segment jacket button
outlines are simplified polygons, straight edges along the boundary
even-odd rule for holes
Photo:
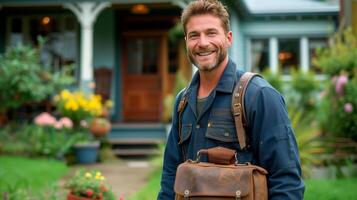
[[[196,129],[199,129],[200,127],[200,125],[198,123],[196,126]]]
[[[228,134],[230,133],[226,132],[225,131],[224,136],[228,137],[230,135]]]

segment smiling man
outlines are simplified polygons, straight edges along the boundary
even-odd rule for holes
[[[216,0],[197,0],[190,3],[182,13],[181,20],[183,25],[188,57],[191,63],[195,65],[198,69],[191,82],[176,98],[172,126],[166,145],[161,183],[161,190],[158,197],[159,200],[172,200],[176,198],[173,188],[178,165],[188,159],[195,160],[197,152],[201,149],[207,149],[218,146],[234,149],[237,153],[239,163],[249,162],[264,168],[268,171],[268,191],[269,199],[275,200],[280,199],[303,199],[304,189],[304,184],[301,177],[301,168],[297,146],[282,96],[268,83],[260,77],[254,77],[249,84],[245,94],[244,103],[246,110],[245,114],[249,125],[246,129],[249,147],[248,149],[241,149],[237,137],[234,120],[231,109],[232,95],[235,85],[244,72],[237,70],[236,65],[229,57],[227,52],[233,41],[233,36],[229,26],[229,15],[222,3]],[[178,109],[180,101],[184,96],[189,104],[184,108],[179,122]],[[208,161],[205,157],[203,161]]]

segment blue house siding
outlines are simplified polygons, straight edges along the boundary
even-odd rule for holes
[[[5,23],[6,25],[5,21],[5,18],[1,11],[0,12],[0,54],[4,53],[5,51],[5,36],[6,30]]]

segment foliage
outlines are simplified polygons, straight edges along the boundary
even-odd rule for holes
[[[334,36],[331,45],[327,48],[319,51],[317,57],[314,61],[317,65],[321,66],[322,70],[328,75],[329,80],[328,87],[325,92],[324,98],[320,105],[322,114],[319,119],[322,130],[326,133],[339,137],[347,137],[357,141],[357,98],[356,100],[357,92],[357,62],[356,58],[357,54],[357,38],[355,37],[350,29],[346,29],[344,32],[338,33]]]
[[[274,73],[269,69],[271,68],[268,68],[263,71],[262,75],[264,78],[266,80],[278,91],[281,93],[283,92],[283,83],[281,77],[282,76],[278,73]]]
[[[329,139],[322,137],[322,135],[315,124],[313,124],[314,120],[314,115],[300,108],[295,107],[290,105],[289,110],[289,117],[290,117],[293,130],[294,130],[299,152],[303,177],[308,177],[310,176],[309,172],[310,166],[323,165],[322,155],[327,153],[330,151],[329,144]]]
[[[66,188],[68,188],[72,194],[78,196],[83,197],[87,197],[93,199],[99,199],[112,200],[116,199],[114,193],[110,190],[109,186],[105,184],[104,179],[105,181],[105,177],[101,174],[101,172],[93,170],[94,171],[87,172],[83,170],[79,170],[66,184]]]
[[[0,156],[0,196],[2,197],[6,195],[10,200],[37,199],[63,199],[52,197],[59,193],[57,181],[67,173],[68,169],[65,163],[59,161],[46,159],[30,158],[19,157],[9,156]]]
[[[49,126],[41,126],[33,124],[26,124],[19,127],[14,127],[10,125],[6,126],[4,129],[0,130],[0,154],[13,155],[36,156],[44,156],[52,158],[61,159],[69,152],[74,143],[82,137],[79,133],[73,134],[72,131],[66,128],[61,129],[57,129],[53,127]]]
[[[103,103],[100,95],[90,94],[85,94],[81,91],[77,91],[71,92],[67,90],[62,90],[60,94],[55,96],[54,100],[56,108],[61,115],[67,117],[71,119],[75,125],[78,125],[81,120],[86,120],[96,116],[101,116],[105,107],[110,108],[113,103],[109,100]]]
[[[293,94],[295,95],[294,99],[290,99],[289,103],[291,103],[295,105],[295,106],[302,107],[306,110],[310,110],[310,112],[315,109],[316,101],[316,97],[318,96],[317,92],[319,91],[319,86],[318,82],[315,77],[315,75],[312,71],[306,72],[301,71],[303,70],[293,70],[292,73],[292,79],[290,83],[292,91],[291,89],[289,93],[289,94]]]
[[[168,94],[164,99],[164,121],[168,122],[169,121],[171,120],[173,108],[175,100],[175,98],[180,91],[184,88],[186,87],[189,82],[181,71],[178,71],[176,74],[175,83],[175,87],[173,93],[174,94]]]
[[[56,72],[52,72],[43,68],[39,63],[39,50],[29,46],[18,46],[14,47],[8,48],[4,55],[0,55],[0,101],[2,105],[0,109],[0,113],[5,113],[12,109],[16,109],[23,105],[23,104],[37,102],[44,100],[56,92],[74,82],[73,78],[69,75],[69,67],[64,67],[62,71]]]
[[[18,126],[8,125],[0,134],[0,138],[2,139],[0,143],[0,153],[5,154],[23,155],[34,156],[45,156],[55,158],[62,158],[67,153],[74,142],[75,142],[76,138],[74,135],[70,134],[72,125],[72,122],[68,119],[61,118],[58,122],[54,117],[47,113],[43,113],[38,116],[34,119],[35,124]]]
[[[341,71],[352,72],[354,71],[357,65],[357,40],[353,33],[351,27],[341,32],[336,33],[332,38],[329,48],[323,49],[318,49],[316,58],[313,61],[316,66],[320,66],[323,72],[331,76],[339,75]]]
[[[184,38],[183,26],[181,22],[177,22],[176,25],[169,30],[169,41],[173,43],[175,43],[181,39],[182,41]]]

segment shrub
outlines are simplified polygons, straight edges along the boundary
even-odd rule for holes
[[[338,33],[334,36],[331,44],[328,48],[318,51],[317,58],[313,61],[322,68],[323,72],[327,74],[329,79],[328,88],[326,89],[324,98],[320,108],[321,108],[322,115],[319,119],[320,124],[323,131],[337,137],[347,137],[357,141],[357,98],[356,100],[357,92],[357,59],[356,61],[357,53],[357,39],[352,33],[351,29],[346,29],[343,33]]]
[[[39,56],[38,49],[28,46],[19,46],[13,47],[7,49],[4,55],[0,55],[0,101],[2,104],[0,108],[0,113],[6,114],[7,111],[16,109],[27,103],[39,102],[47,98],[57,91],[72,83],[73,83],[73,78],[68,75],[68,67],[58,72],[54,72],[44,69],[39,63]]]

